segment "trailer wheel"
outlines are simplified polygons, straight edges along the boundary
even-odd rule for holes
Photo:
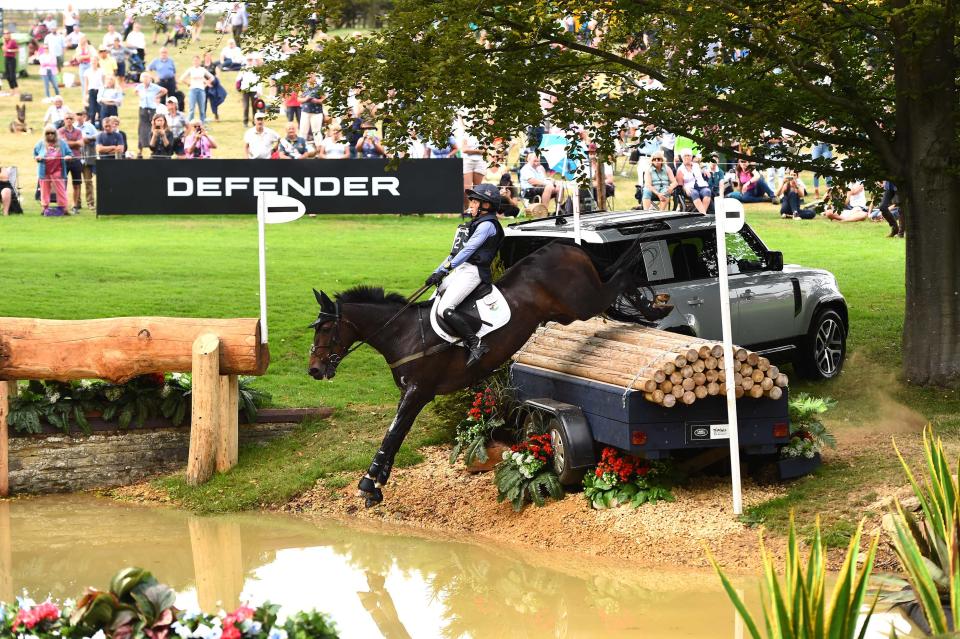
[[[522,420],[521,431],[522,436],[525,440],[534,435],[546,434],[547,430],[547,414],[540,410],[527,407],[526,414]]]
[[[581,485],[586,471],[586,468],[575,468],[571,467],[572,455],[571,439],[562,420],[552,416],[547,423],[547,432],[550,437],[553,450],[553,461],[554,469],[558,476],[560,483],[566,486]]]

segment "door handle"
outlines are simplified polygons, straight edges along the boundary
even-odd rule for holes
[[[693,306],[698,306],[703,304],[704,300],[701,298],[697,297],[697,298],[688,299],[686,304]]]

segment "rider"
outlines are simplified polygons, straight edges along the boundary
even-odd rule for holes
[[[462,338],[470,353],[466,366],[474,365],[488,350],[474,332],[467,317],[455,309],[481,282],[489,284],[493,281],[490,266],[504,237],[504,232],[497,218],[497,211],[501,201],[498,187],[491,184],[480,184],[466,191],[471,219],[464,232],[458,232],[450,256],[425,280],[428,286],[438,285],[437,293],[441,296],[437,306],[437,312],[449,326]]]

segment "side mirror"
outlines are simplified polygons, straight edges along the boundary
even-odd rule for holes
[[[769,251],[767,254],[767,266],[769,270],[778,271],[782,271],[784,266],[783,254],[779,251]]]

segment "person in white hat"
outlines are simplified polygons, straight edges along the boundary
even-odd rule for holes
[[[277,147],[280,137],[277,133],[265,126],[264,122],[266,115],[262,112],[257,112],[254,116],[254,126],[246,131],[244,135],[244,145],[245,157],[249,159],[270,159]]]

